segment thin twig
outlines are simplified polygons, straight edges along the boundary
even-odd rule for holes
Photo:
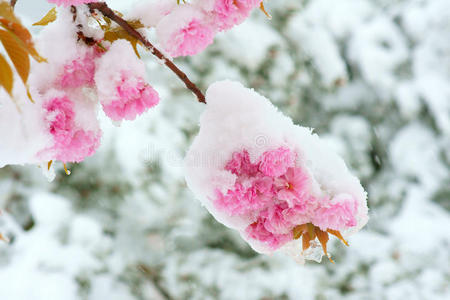
[[[159,59],[182,80],[185,84],[187,88],[193,92],[201,103],[206,103],[205,96],[195,84],[188,78],[186,74],[182,71],[168,58],[141,34],[137,31],[125,20],[116,14],[113,10],[109,8],[105,2],[97,2],[93,3],[87,3],[88,7],[92,10],[97,10],[101,12],[105,17],[107,17],[116,23],[121,27],[131,36],[135,38],[141,42],[151,53]]]
[[[162,285],[160,281],[160,279],[157,273],[149,267],[144,264],[138,264],[138,267],[137,265],[138,270],[142,272],[146,278],[148,278],[153,284],[155,288],[160,294],[163,298],[169,300],[173,299],[170,294]]]

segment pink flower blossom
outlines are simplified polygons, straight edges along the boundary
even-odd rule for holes
[[[263,243],[269,247],[273,250],[277,249],[289,241],[293,239],[293,233],[281,234],[276,234],[269,231],[266,228],[264,219],[260,218],[255,222],[248,226],[245,231],[248,237],[249,238],[257,240]]]
[[[356,225],[357,202],[348,195],[342,195],[335,197],[331,202],[327,196],[316,197],[312,192],[311,181],[307,172],[301,167],[296,165],[296,153],[285,146],[264,152],[255,163],[251,163],[248,151],[235,152],[225,166],[226,170],[237,176],[234,187],[223,193],[216,189],[215,207],[231,216],[244,216],[258,220],[247,226],[246,231],[248,238],[256,240],[271,249],[276,249],[288,242],[303,235],[302,229],[297,229],[297,236],[293,237],[295,228],[312,228],[313,232],[318,232],[321,242],[326,243],[327,230],[342,230]],[[305,240],[305,247],[309,247],[309,240]],[[304,239],[310,239],[308,234]]]
[[[308,175],[300,168],[296,167],[294,168],[290,168],[281,176],[276,179],[275,182],[277,189],[277,195],[278,199],[288,202],[290,206],[294,206],[295,204],[302,203],[304,197],[309,197],[309,193],[308,188],[309,180]]]
[[[81,162],[87,157],[93,155],[100,144],[101,133],[90,130],[85,130],[76,126],[75,121],[74,103],[66,96],[52,98],[44,103],[43,106],[45,113],[45,120],[48,124],[49,133],[53,136],[53,146],[49,149],[43,150],[51,154],[53,159],[65,162]]]
[[[294,166],[295,162],[295,153],[284,147],[274,150],[270,151],[266,151],[261,157],[259,163],[259,168],[262,173],[268,176],[272,176],[277,177],[282,175],[286,173],[287,169]]]
[[[262,193],[263,190],[265,190],[265,186],[262,185],[263,189],[259,190],[258,184],[249,183],[252,185],[246,187],[246,186],[240,183],[236,183],[233,190],[229,190],[224,196],[220,191],[216,190],[217,197],[215,205],[225,211],[231,215],[244,215],[250,213],[254,211],[258,211],[265,207],[271,200],[272,194],[269,192]]]
[[[161,20],[156,29],[159,41],[163,47],[163,49],[173,57],[194,55],[202,51],[213,42],[215,33],[208,23],[204,14],[188,6],[183,6],[176,9]]]
[[[347,245],[343,235],[355,233],[365,225],[368,219],[366,199],[366,194],[359,180],[352,175],[339,156],[309,128],[295,125],[264,97],[253,90],[244,87],[239,83],[226,80],[211,85],[206,92],[206,100],[208,104],[200,120],[200,130],[185,158],[186,182],[202,203],[218,221],[238,231],[255,251],[266,254],[281,250],[293,256],[297,260],[318,258],[317,247],[321,243],[324,254],[328,256],[327,245],[330,235],[337,237]],[[218,0],[199,0],[192,5],[198,5],[213,18],[213,9]],[[198,163],[199,158],[210,157],[211,153],[226,155],[225,163]],[[263,134],[267,137],[268,143],[255,146],[249,138]],[[223,4],[234,5],[245,2],[250,6],[261,2],[237,0]]]
[[[316,210],[312,223],[317,226],[323,230],[331,229],[334,230],[344,230],[342,229],[353,227],[357,225],[356,217],[357,209],[357,204],[356,200],[350,195],[344,194],[340,194],[332,199],[331,203],[326,203],[321,207]]]
[[[267,207],[266,209],[259,214],[260,218],[265,221],[263,221],[265,229],[270,232],[276,234],[285,234],[290,232],[293,228],[296,225],[286,218],[286,215],[289,211],[289,207],[286,202],[281,202],[281,203]]]
[[[81,86],[86,85],[92,86],[94,84],[95,66],[95,55],[91,52],[87,52],[84,56],[72,61],[64,66],[63,73],[61,77],[60,84],[62,88],[76,88]]]
[[[253,164],[250,162],[250,158],[248,152],[245,150],[241,152],[237,152],[233,153],[232,158],[226,165],[224,170],[227,170],[238,176],[242,175],[253,176],[258,172],[258,166],[257,164]]]
[[[97,0],[48,0],[49,3],[53,3],[59,6],[63,5],[64,6],[79,5],[92,2],[97,2]]]
[[[158,94],[150,85],[145,82],[143,78],[130,76],[128,72],[122,72],[120,81],[116,82],[115,92],[111,99],[106,99],[101,101],[105,114],[114,121],[129,120],[133,120],[138,116],[159,103],[159,98]]]
[[[219,31],[227,30],[238,24],[242,23],[249,15],[252,9],[259,6],[262,0],[216,0],[214,6],[212,13],[214,14],[213,21],[213,26],[216,26]]]

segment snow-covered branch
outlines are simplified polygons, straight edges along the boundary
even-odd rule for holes
[[[151,53],[159,59],[172,71],[185,83],[186,87],[194,93],[198,99],[199,102],[206,103],[204,94],[201,91],[188,77],[185,73],[181,70],[168,58],[159,50],[147,39],[129,24],[126,20],[119,16],[111,9],[108,6],[105,2],[100,2],[96,3],[89,3],[87,4],[91,10],[97,10],[110,19],[115,22],[127,32],[131,36],[135,38],[141,42]]]

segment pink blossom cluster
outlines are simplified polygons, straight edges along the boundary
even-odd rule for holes
[[[249,15],[252,10],[260,5],[263,0],[197,0],[191,4],[187,3],[176,7],[170,12],[165,12],[165,16],[159,22],[156,27],[158,38],[164,49],[168,53],[173,57],[194,55],[202,51],[213,42],[214,36],[221,31],[227,30],[243,22]]]
[[[76,45],[76,55],[74,59],[69,59],[63,64],[56,66],[56,77],[50,86],[41,87],[40,92],[44,94],[42,104],[44,122],[49,134],[52,138],[52,145],[38,153],[38,157],[47,160],[58,160],[64,163],[71,162],[81,162],[87,157],[93,155],[99,146],[102,134],[97,117],[97,107],[100,102],[106,115],[114,121],[132,120],[160,102],[157,92],[144,80],[145,69],[144,63],[136,58],[131,46],[127,41],[120,41],[121,47],[118,51],[113,43],[106,51],[95,46]],[[135,64],[131,66],[122,64],[119,58],[128,55],[131,51]],[[110,66],[114,63],[119,66],[117,70],[107,69],[103,66]],[[118,80],[110,80],[110,74],[117,76]],[[111,57],[107,55],[110,49],[114,52]],[[109,95],[105,100],[104,95]]]
[[[146,73],[144,62],[137,58],[134,51],[129,43],[124,40],[118,40],[111,45],[106,53],[98,60],[97,67],[97,71],[94,78],[96,85],[97,94],[100,102],[106,115],[114,121],[133,120],[139,115],[145,112],[159,103],[159,95],[145,80]]]
[[[234,153],[230,161],[226,164],[225,169],[236,176],[236,181],[233,188],[229,189],[224,193],[217,189],[214,204],[218,210],[222,211],[231,216],[239,216],[248,218],[253,221],[245,230],[247,238],[256,240],[272,250],[276,250],[288,242],[295,239],[294,229],[298,226],[310,223],[324,231],[330,230],[339,231],[356,226],[357,202],[350,194],[340,194],[332,198],[328,195],[314,196],[310,175],[305,169],[297,165],[297,154],[285,146],[277,149],[264,152],[254,164],[250,161],[249,153],[245,150]]]
[[[120,78],[116,84],[113,99],[106,103],[102,103],[103,109],[106,115],[111,119],[115,121],[128,120],[134,120],[136,117],[159,103],[159,97],[157,92],[148,84],[144,81],[142,77],[135,77],[131,74],[129,72],[123,71]]]
[[[64,163],[69,162],[82,162],[84,158],[93,155],[100,144],[101,130],[85,130],[75,122],[75,114],[74,103],[69,99],[67,95],[61,96],[54,96],[44,102],[43,106],[45,113],[44,117],[47,124],[49,132],[53,137],[54,143],[52,147],[43,151],[50,154],[53,159]]]
[[[48,0],[49,3],[53,3],[59,6],[63,5],[64,6],[79,5],[92,2],[97,2],[97,0]]]
[[[84,46],[80,47],[77,46],[77,55],[72,59],[68,59],[64,64],[59,65],[55,62],[50,61],[51,67],[59,70],[56,75],[50,86],[46,85],[39,89],[44,96],[42,98],[43,120],[48,133],[52,138],[51,145],[39,152],[37,156],[46,160],[57,160],[64,163],[73,162],[81,162],[87,157],[93,155],[99,146],[102,133],[99,127],[95,111],[95,105],[86,105],[86,101],[82,90],[86,88],[92,88],[94,85],[94,76],[96,69],[96,59],[100,54],[96,49]]]
[[[88,48],[85,53],[84,53],[77,58],[71,61],[63,66],[63,71],[59,79],[59,84],[63,89],[72,88],[76,88],[84,86],[92,87],[94,84],[94,77],[96,68],[95,59],[96,57],[100,56],[100,52],[91,48]]]

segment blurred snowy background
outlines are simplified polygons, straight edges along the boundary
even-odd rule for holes
[[[450,0],[271,0],[265,5],[274,18],[270,21],[258,10],[244,24],[218,37],[214,45],[200,55],[177,62],[204,90],[212,82],[226,78],[236,79],[268,97],[298,124],[312,127],[338,151],[362,181],[368,192],[371,220],[364,230],[350,239],[350,249],[333,240],[330,246],[336,263],[298,265],[283,255],[270,257],[257,255],[232,231],[217,223],[201,206],[186,187],[181,166],[182,158],[198,129],[199,114],[204,109],[174,76],[144,52],[151,81],[162,96],[162,105],[135,121],[116,127],[103,117],[104,143],[98,154],[79,165],[71,165],[72,176],[65,176],[61,168],[54,183],[48,183],[37,167],[8,167],[0,170],[0,230],[11,239],[10,245],[0,243],[0,300],[63,300],[196,299],[450,299]],[[19,0],[17,9],[28,25],[40,19],[51,7],[43,0]],[[134,1],[107,1],[115,10],[127,9]]]

